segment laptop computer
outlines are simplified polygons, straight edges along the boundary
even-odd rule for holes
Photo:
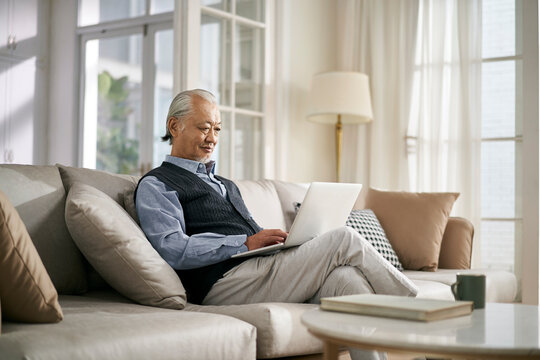
[[[233,255],[232,258],[266,254],[281,249],[298,246],[322,234],[331,230],[345,225],[347,219],[362,188],[362,184],[333,183],[312,182],[303,201],[299,211],[295,218],[285,242],[264,247]]]

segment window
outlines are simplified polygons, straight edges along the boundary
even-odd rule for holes
[[[481,3],[449,1],[439,2],[421,1],[419,7],[418,32],[412,96],[411,119],[406,140],[408,157],[410,186],[412,191],[456,191],[462,194],[454,206],[458,215],[466,217],[475,222],[475,247],[473,255],[474,266],[515,271],[519,264],[522,235],[523,215],[522,193],[523,131],[522,26],[522,0],[486,0]],[[463,97],[463,88],[469,95]],[[475,46],[480,40],[483,46]],[[481,68],[476,68],[481,59]]]
[[[141,113],[140,102],[142,94],[142,77],[141,60],[142,34],[117,35],[113,33],[113,37],[98,39],[90,39],[85,42],[85,54],[86,62],[85,71],[86,79],[84,92],[85,96],[84,117],[85,121],[84,134],[85,147],[84,160],[84,166],[115,172],[133,174],[137,172],[139,157],[139,144],[141,121]]]
[[[166,113],[173,96],[173,79],[177,79],[181,90],[197,87],[209,90],[216,95],[221,113],[223,125],[219,143],[215,153],[218,174],[237,179],[256,179],[265,176],[264,160],[266,115],[265,82],[268,35],[267,17],[269,5],[263,0],[202,0],[198,3],[190,1],[182,2],[189,9],[178,17],[182,35],[179,74],[173,74],[173,0],[122,0],[112,2],[101,0],[79,0],[79,32],[81,39],[81,150],[82,166],[120,173],[141,174],[158,165],[170,151],[170,146],[159,139],[165,132]]]
[[[417,50],[411,118],[422,120],[410,122],[407,140],[411,188],[416,191],[457,191],[463,194],[454,207],[462,206],[460,210],[470,215],[476,223],[474,261],[474,266],[515,271],[520,254],[515,250],[521,247],[522,219],[522,99],[521,0],[486,0],[481,3],[481,10],[482,44],[481,53],[471,56],[471,68],[481,57],[480,115],[470,117],[465,121],[452,110],[462,106],[468,106],[467,101],[474,103],[468,110],[475,114],[477,101],[470,97],[460,104],[461,93],[452,89],[459,89],[462,76],[466,77],[465,83],[476,91],[476,80],[474,71],[452,74],[452,70],[459,67],[459,45],[466,47],[471,44],[475,44],[478,31],[465,28],[463,34],[467,33],[468,39],[459,38],[456,30],[460,25],[455,16],[468,16],[477,21],[476,2],[461,2],[469,7],[467,14],[456,12],[456,2],[421,2],[417,44]],[[464,195],[468,196],[467,207],[463,207]],[[467,181],[457,182],[452,179],[461,177]],[[465,165],[467,156],[475,159]],[[431,12],[422,13],[422,8],[430,9]],[[423,81],[430,85],[421,87]]]
[[[481,214],[482,218],[480,235],[481,249],[481,263],[483,267],[491,267],[513,271],[515,267],[515,250],[521,240],[520,236],[522,223],[521,202],[521,174],[522,124],[520,100],[522,57],[519,38],[521,23],[519,9],[515,0],[489,0],[483,2],[482,16],[483,20],[482,29],[482,84],[481,165]]]
[[[166,112],[173,95],[173,42],[172,19],[173,0],[165,1],[133,0],[115,1],[81,0],[79,8],[79,25],[88,25],[80,27],[81,43],[82,78],[81,83],[82,105],[81,113],[82,121],[81,134],[82,166],[118,173],[140,174],[159,164],[171,148],[159,138],[164,134]],[[163,14],[151,15],[162,11],[169,11]]]
[[[222,175],[237,179],[256,179],[263,176],[263,141],[264,103],[265,45],[266,19],[265,1],[261,0],[201,0],[199,72],[199,86],[216,94],[222,116],[223,128],[216,154],[218,171]]]

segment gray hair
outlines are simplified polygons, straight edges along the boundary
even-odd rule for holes
[[[183,118],[189,115],[193,112],[192,99],[193,96],[199,96],[212,104],[216,104],[216,99],[213,94],[208,91],[201,89],[195,89],[183,91],[176,95],[172,101],[167,115],[166,122],[166,135],[161,137],[162,141],[169,141],[169,144],[172,144],[172,135],[168,127],[169,118],[173,117],[181,121],[181,127],[183,130]]]

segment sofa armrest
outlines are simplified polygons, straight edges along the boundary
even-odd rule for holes
[[[449,219],[443,236],[439,258],[439,268],[448,269],[470,269],[471,265],[472,247],[474,232],[474,226],[470,221],[464,218],[456,217],[450,217]]]

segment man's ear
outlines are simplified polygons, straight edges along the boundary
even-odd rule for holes
[[[180,130],[180,125],[178,119],[174,117],[170,117],[168,120],[168,124],[167,124],[169,131],[173,137],[177,136],[177,135]]]

